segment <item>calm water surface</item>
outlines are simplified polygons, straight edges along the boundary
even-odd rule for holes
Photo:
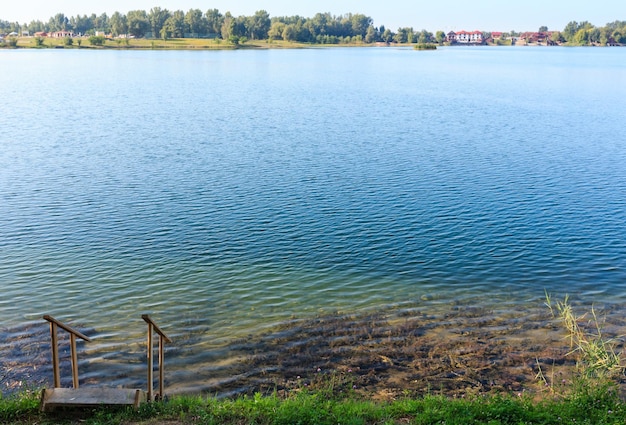
[[[228,348],[232,341],[271,330],[278,324],[336,312],[395,311],[415,307],[443,311],[451,305],[486,306],[497,311],[542,308],[543,290],[591,304],[622,304],[626,302],[626,95],[626,50],[591,48],[444,48],[431,53],[395,48],[252,51],[0,51],[3,78],[0,95],[0,342],[6,348],[24,332],[22,325],[46,325],[40,317],[47,313],[89,331],[95,340],[86,346],[88,376],[96,380],[111,375],[108,363],[126,370],[113,382],[122,386],[142,377],[141,364],[128,364],[127,351],[142,353],[144,325],[139,316],[149,312],[177,343],[168,354],[168,380],[180,390],[200,388],[190,364],[209,368],[233,361]]]

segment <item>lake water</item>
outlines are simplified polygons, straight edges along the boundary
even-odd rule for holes
[[[586,304],[623,306],[626,296],[626,50],[616,48],[457,48],[420,52],[405,48],[343,48],[290,50],[168,51],[0,50],[0,246],[0,344],[5,350],[37,330],[47,343],[47,324],[40,318],[47,313],[92,335],[95,341],[81,346],[81,379],[129,386],[142,380],[145,353],[143,313],[149,313],[174,341],[166,354],[168,383],[178,391],[206,389],[211,371],[233,363],[232,344],[291,323],[326,315],[383,311],[390,315],[413,308],[442,312],[454,305],[517,312],[543,307],[544,291]],[[28,362],[28,352],[13,354]]]

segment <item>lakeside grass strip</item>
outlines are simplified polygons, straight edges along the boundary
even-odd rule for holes
[[[202,396],[177,396],[165,401],[143,405],[138,411],[126,409],[99,408],[88,410],[68,410],[60,413],[48,414],[39,412],[36,392],[27,391],[8,399],[0,398],[0,423],[7,424],[128,424],[189,424],[193,423],[212,424],[379,424],[509,424],[551,424],[574,423],[597,424],[622,424],[626,422],[626,404],[620,399],[614,386],[608,383],[595,387],[580,385],[566,399],[547,399],[537,402],[527,397],[511,395],[480,396],[468,398],[447,398],[443,396],[427,396],[419,398],[403,398],[386,402],[377,402],[359,397],[355,394],[340,398],[329,397],[325,390],[313,392],[305,391],[283,398],[273,395],[263,396],[259,394],[233,399],[220,399]]]

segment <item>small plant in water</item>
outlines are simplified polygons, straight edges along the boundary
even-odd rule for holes
[[[557,301],[553,307],[551,297],[546,291],[546,303],[553,317],[559,317],[568,333],[571,350],[568,354],[578,354],[577,367],[582,379],[591,380],[618,379],[623,376],[625,371],[623,353],[617,351],[617,341],[613,339],[606,339],[603,334],[601,321],[598,317],[594,308],[591,309],[591,318],[587,319],[588,313],[577,316],[569,302],[569,297],[566,295],[563,301]],[[588,331],[580,324],[586,321],[588,326],[592,327],[594,331]]]

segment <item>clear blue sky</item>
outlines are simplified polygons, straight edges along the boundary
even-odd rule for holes
[[[311,18],[316,12],[329,12],[334,15],[349,13],[361,13],[373,18],[375,26],[384,25],[394,31],[401,27],[412,27],[417,30],[425,29],[430,31],[445,30],[518,31],[535,30],[544,25],[553,30],[562,30],[569,21],[588,21],[599,27],[615,20],[626,20],[626,0],[528,0],[524,1],[490,0],[400,0],[392,1],[370,0],[241,0],[234,1],[218,0],[109,0],[102,2],[94,2],[83,0],[0,0],[0,19],[14,22],[27,23],[33,20],[46,21],[57,13],[63,13],[68,17],[93,13],[100,14],[105,12],[110,16],[115,10],[125,14],[130,10],[140,9],[148,11],[155,6],[169,9],[186,11],[192,8],[204,11],[215,7],[223,13],[229,11],[234,15],[252,15],[256,10],[264,9],[272,16],[298,15]]]

